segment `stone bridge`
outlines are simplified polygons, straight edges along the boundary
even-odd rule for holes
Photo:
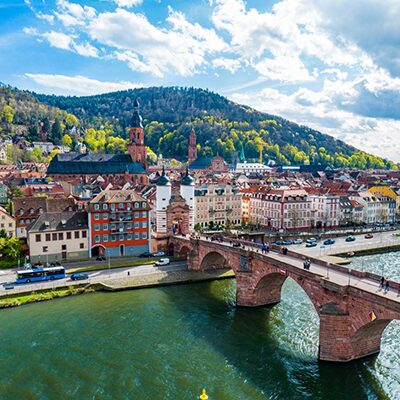
[[[312,259],[311,270],[304,270],[303,263],[305,256],[289,251],[286,256],[276,252],[263,253],[253,245],[237,248],[226,242],[209,241],[204,238],[197,239],[174,236],[170,238],[169,244],[175,255],[187,256],[189,270],[203,270],[229,268],[234,271],[237,284],[236,301],[238,306],[252,307],[276,304],[280,302],[282,285],[289,276],[305,291],[318,313],[320,322],[319,359],[327,361],[346,362],[379,352],[382,332],[393,319],[400,319],[400,299],[397,282],[390,282],[391,290],[386,294],[382,291],[379,284],[380,277],[371,273],[356,271],[350,271],[345,267]]]

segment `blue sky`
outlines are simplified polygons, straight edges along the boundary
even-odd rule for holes
[[[46,93],[86,95],[143,86],[176,85],[209,88],[234,100],[315,128],[375,154],[400,162],[400,23],[400,6],[398,0],[209,0],[186,1],[144,0],[0,0],[0,81],[21,88]]]

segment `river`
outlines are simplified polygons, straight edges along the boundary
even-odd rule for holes
[[[205,386],[211,400],[272,400],[305,399],[320,400],[400,399],[400,350],[398,344],[400,325],[398,321],[392,322],[385,331],[380,355],[347,364],[320,363],[317,359],[318,339],[318,317],[311,302],[299,286],[290,280],[284,284],[281,304],[268,308],[243,309],[235,307],[235,280],[110,293],[95,293],[0,311],[0,400],[114,399],[196,400]],[[400,269],[399,253],[380,255],[379,264],[385,263],[385,273],[396,275]],[[362,268],[376,269],[377,256],[363,257]],[[361,267],[361,259],[353,259],[353,265]]]

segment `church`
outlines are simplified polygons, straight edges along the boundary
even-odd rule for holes
[[[116,186],[122,186],[127,183],[143,185],[148,184],[146,153],[146,147],[144,141],[144,135],[143,122],[140,113],[140,106],[137,98],[134,103],[134,111],[131,126],[129,132],[128,154],[109,154],[91,153],[83,154],[75,152],[61,154],[57,154],[52,160],[48,166],[47,175],[57,181],[75,182],[80,180],[87,182],[97,178],[100,174],[107,181]]]

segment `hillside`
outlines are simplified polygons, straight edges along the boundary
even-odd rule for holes
[[[192,125],[196,130],[199,146],[199,155],[208,156],[219,154],[229,161],[234,152],[240,152],[242,144],[247,158],[257,160],[261,146],[264,160],[272,159],[279,164],[304,164],[312,163],[334,167],[375,168],[386,168],[393,167],[393,163],[360,151],[341,141],[306,127],[295,124],[282,118],[257,111],[249,107],[236,104],[217,94],[202,89],[169,87],[171,88],[154,87],[130,90],[85,97],[74,97],[35,95],[37,99],[46,104],[63,109],[77,116],[85,126],[102,127],[105,118],[110,121],[115,135],[123,136],[131,116],[134,99],[138,97],[141,103],[141,111],[146,123],[146,142],[155,153],[184,160],[187,153],[187,139]]]
[[[72,129],[75,135],[79,135],[79,121],[71,114],[57,108],[42,103],[38,100],[29,92],[18,90],[0,83],[0,139],[10,139],[15,143],[20,141],[29,142],[44,140],[51,141],[56,144],[61,144],[65,134],[70,134]],[[43,161],[37,152],[32,154],[28,154],[15,146],[13,153],[12,161],[20,160],[29,161]]]

